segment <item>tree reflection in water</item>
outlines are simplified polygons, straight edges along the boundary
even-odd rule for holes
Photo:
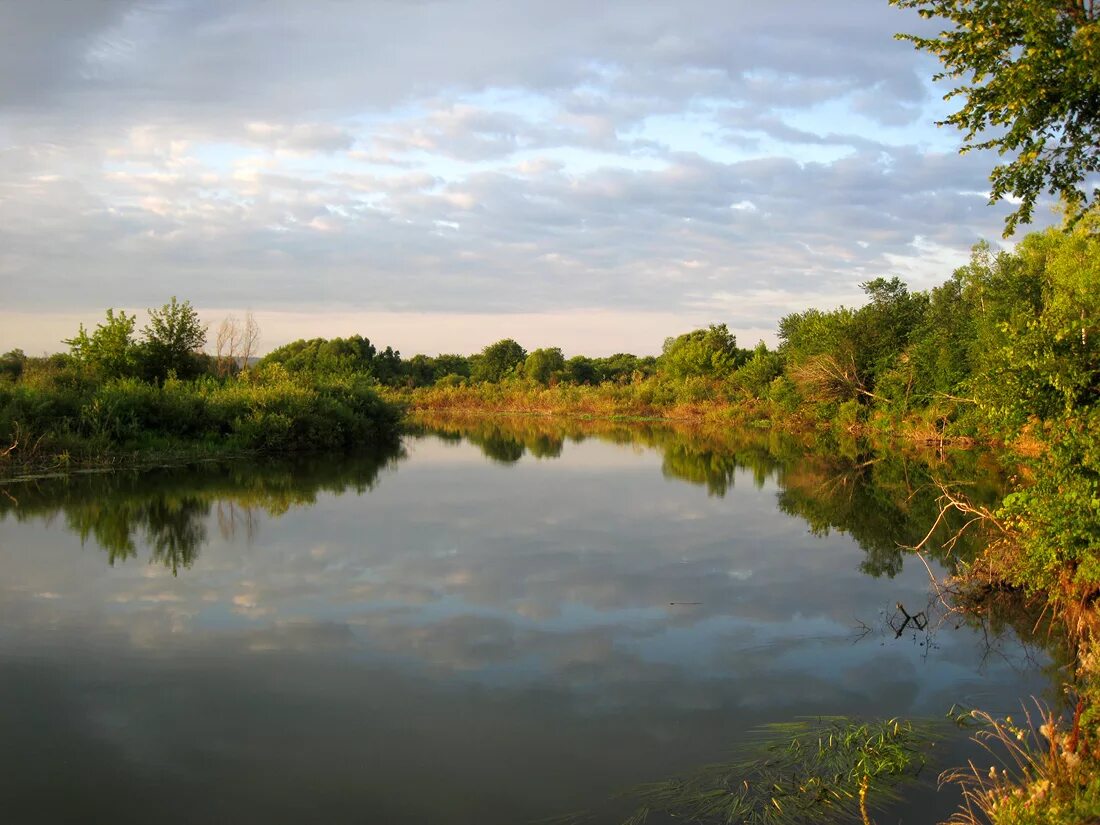
[[[494,461],[513,464],[528,454],[539,459],[560,457],[566,442],[594,439],[655,449],[662,455],[662,473],[667,477],[704,487],[710,496],[723,497],[732,490],[737,472],[748,471],[759,489],[771,478],[778,487],[779,508],[805,521],[813,534],[826,535],[833,531],[850,535],[866,554],[860,569],[868,575],[894,577],[900,572],[907,549],[922,540],[938,514],[936,479],[967,483],[972,501],[995,502],[1003,490],[1008,470],[997,465],[991,455],[973,449],[945,453],[813,435],[801,436],[709,426],[674,426],[666,423],[599,421],[523,416],[423,415],[417,417],[418,431],[450,440],[463,437]],[[973,557],[984,538],[977,532],[965,534],[951,553],[935,549],[961,525],[959,514],[949,514],[928,544],[931,553],[948,570]]]
[[[367,492],[376,484],[380,471],[403,457],[403,449],[393,447],[349,456],[297,456],[283,460],[220,462],[206,462],[185,466],[44,478],[12,485],[13,494],[0,498],[0,517],[13,516],[19,521],[63,515],[68,526],[86,542],[90,538],[105,551],[111,566],[137,556],[139,544],[150,548],[150,561],[171,570],[174,575],[193,566],[207,540],[210,515],[215,512],[219,532],[226,540],[235,537],[242,528],[249,543],[255,536],[258,512],[279,516],[293,507],[314,503],[319,492]]]
[[[524,458],[549,459],[560,458],[567,443],[594,439],[656,450],[662,455],[661,472],[668,478],[700,486],[711,496],[724,497],[733,487],[737,473],[747,471],[757,487],[774,482],[781,510],[806,522],[813,533],[823,535],[835,530],[850,535],[866,553],[860,569],[871,576],[895,576],[901,569],[907,550],[923,538],[938,512],[934,479],[968,482],[973,501],[994,501],[1002,488],[1005,472],[980,452],[938,453],[900,450],[810,436],[799,438],[764,432],[664,424],[519,417],[419,417],[414,433],[452,441],[467,440],[494,462],[511,465]],[[149,547],[152,559],[176,573],[191,566],[205,543],[212,512],[222,537],[255,536],[257,512],[279,515],[296,506],[312,503],[319,492],[367,491],[375,484],[380,470],[403,457],[400,448],[349,456],[304,456],[261,462],[207,462],[188,466],[50,478],[18,484],[17,494],[0,498],[0,514],[23,519],[60,513],[84,541],[92,537],[113,564],[136,556],[139,543]],[[983,538],[976,532],[967,534],[951,553],[938,552],[938,561],[949,570],[975,553]],[[940,526],[945,538],[958,527],[950,517]],[[937,541],[928,544],[935,557]]]
[[[861,572],[874,577],[898,575],[909,553],[904,547],[920,542],[938,513],[936,480],[968,483],[972,501],[996,501],[1006,472],[979,451],[942,455],[810,436],[798,438],[773,433],[661,424],[495,417],[457,418],[422,419],[412,436],[475,445],[490,460],[510,465],[528,459],[556,459],[566,454],[570,444],[593,439],[657,453],[661,474],[717,499],[730,495],[737,481],[774,491],[779,508],[820,536],[835,531],[850,535],[862,550]],[[137,557],[146,547],[151,561],[177,574],[192,567],[215,530],[226,538],[255,538],[260,513],[273,517],[316,501],[321,492],[366,492],[376,485],[383,469],[400,461],[405,453],[399,449],[353,456],[300,456],[279,461],[202,463],[192,466],[50,478],[8,486],[8,495],[0,497],[0,517],[24,520],[61,516],[84,541],[93,540],[112,565]],[[935,633],[948,622],[979,625],[990,641],[1010,626],[1017,637],[1049,653],[1052,672],[1067,662],[1055,634],[1048,634],[1022,605],[990,604],[967,614],[943,614],[934,603],[899,605],[895,614],[893,598],[878,620],[863,626],[867,643],[936,645]],[[697,790],[709,793],[712,774],[682,777],[664,785],[663,809],[674,811]],[[971,532],[948,554],[929,541],[930,552],[949,571],[978,550],[982,536]],[[950,520],[941,527],[945,539],[959,526]],[[921,616],[920,623],[906,622],[906,616]]]

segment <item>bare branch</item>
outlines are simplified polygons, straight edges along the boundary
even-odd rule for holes
[[[229,315],[224,318],[219,326],[216,336],[216,367],[219,373],[224,376],[230,374],[236,361],[237,353],[240,347],[242,334],[239,322],[235,316]]]
[[[240,356],[243,369],[248,370],[251,358],[257,353],[260,336],[260,329],[251,310],[245,313],[244,327],[241,334],[240,349]]]

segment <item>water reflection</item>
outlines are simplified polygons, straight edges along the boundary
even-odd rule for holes
[[[565,419],[420,415],[420,431],[444,438],[466,438],[494,462],[515,463],[528,453],[537,458],[559,458],[566,442],[580,443],[592,439],[656,449],[662,456],[661,471],[665,477],[704,487],[710,496],[725,497],[733,488],[737,472],[749,470],[757,489],[773,476],[779,486],[778,505],[782,511],[803,519],[815,535],[826,536],[834,530],[851,536],[868,555],[860,568],[869,575],[894,577],[901,571],[907,548],[920,543],[939,512],[935,479],[966,482],[970,499],[985,505],[999,500],[1007,474],[987,453],[959,450],[946,453],[899,449],[850,440],[839,444],[830,437],[802,436],[715,427],[694,427]],[[959,513],[949,512],[929,543],[929,552],[950,569],[972,558],[984,539],[977,531],[964,535],[948,554],[941,544],[965,522]]]
[[[987,643],[979,627],[944,628],[931,655],[919,639],[874,633],[859,642],[855,628],[901,601],[914,612],[928,595],[923,567],[905,564],[896,542],[927,530],[926,478],[944,470],[993,490],[998,474],[970,455],[944,467],[917,455],[882,454],[864,445],[817,445],[763,434],[524,420],[428,421],[400,453],[90,475],[7,486],[0,504],[0,702],[19,711],[0,717],[0,737],[14,745],[0,755],[0,791],[13,821],[150,821],[516,823],[598,803],[616,788],[677,773],[720,756],[748,727],[804,714],[937,715],[958,700],[1005,708],[1046,682],[1011,636],[996,642],[1002,654],[981,661]]]
[[[257,511],[278,517],[292,508],[314,503],[321,492],[361,494],[373,488],[381,469],[401,459],[403,448],[392,445],[347,456],[299,456],[292,459],[230,462],[210,461],[186,466],[47,477],[12,485],[10,494],[0,499],[0,518],[11,516],[20,521],[63,514],[68,527],[79,535],[83,544],[91,537],[105,552],[110,565],[135,557],[139,543],[149,547],[151,560],[176,574],[191,567],[208,539],[208,517],[215,511],[220,536],[232,540],[240,530],[250,542],[255,536]]]

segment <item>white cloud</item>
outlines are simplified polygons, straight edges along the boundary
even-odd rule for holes
[[[745,329],[771,329],[778,317],[815,299],[850,295],[861,280],[898,268],[928,276],[914,259],[915,239],[923,238],[944,278],[978,237],[997,237],[1004,210],[984,204],[989,156],[960,156],[929,126],[936,105],[927,85],[930,65],[891,35],[922,23],[872,0],[777,8],[696,0],[675,7],[641,2],[512,4],[497,0],[436,4],[175,3],[97,2],[75,11],[70,3],[15,4],[0,40],[0,300],[7,313],[97,315],[107,306],[158,305],[174,293],[201,305],[303,311],[301,331],[336,305],[352,311],[445,317],[525,313],[545,319],[578,310],[702,317]],[[408,350],[433,349],[433,331],[422,327]],[[0,341],[0,346],[50,346],[32,332],[30,339]],[[754,300],[764,289],[783,297],[766,305]],[[617,349],[611,336],[592,342],[594,349]]]

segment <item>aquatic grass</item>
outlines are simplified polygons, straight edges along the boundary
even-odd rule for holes
[[[901,789],[918,781],[927,760],[927,752],[939,736],[940,722],[896,719],[864,720],[837,716],[813,718],[770,724],[757,729],[737,748],[731,761],[705,766],[682,776],[636,787],[622,794],[635,808],[622,825],[644,825],[652,815],[697,823],[738,823],[742,825],[819,825],[856,822],[873,825],[872,814],[901,799]],[[561,823],[586,821],[573,814],[552,821]]]

